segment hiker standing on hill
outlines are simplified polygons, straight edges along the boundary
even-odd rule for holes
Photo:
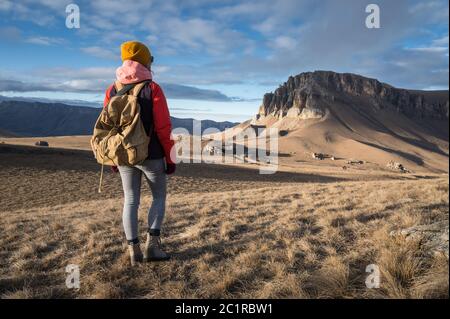
[[[142,260],[155,261],[168,260],[170,256],[161,249],[160,232],[165,213],[166,199],[166,175],[174,174],[176,166],[170,152],[174,144],[171,138],[171,131],[172,127],[166,99],[160,86],[152,80],[151,65],[154,59],[149,49],[140,42],[131,41],[121,44],[121,56],[123,63],[116,71],[116,82],[107,89],[104,104],[105,108],[115,95],[123,94],[123,86],[134,87],[129,84],[145,83],[139,92],[134,93],[140,106],[140,116],[146,133],[150,138],[148,145],[148,156],[141,164],[132,166],[125,165],[113,166],[113,171],[120,171],[124,194],[123,225],[128,245],[132,265]],[[138,236],[138,209],[140,201],[141,180],[143,174],[152,190],[153,201],[148,213],[148,229],[144,255],[141,251]]]

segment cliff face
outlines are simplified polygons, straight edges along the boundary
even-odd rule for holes
[[[258,113],[258,117],[272,115],[279,118],[286,117],[291,117],[303,119],[322,117],[326,112],[327,106],[336,101],[347,103],[355,102],[355,98],[364,99],[366,103],[360,107],[368,107],[375,110],[390,109],[403,114],[411,118],[426,118],[444,120],[449,118],[449,106],[448,91],[433,92],[398,89],[373,79],[367,78],[353,74],[343,74],[325,71],[303,73],[291,77],[275,91],[264,95],[263,102]]]

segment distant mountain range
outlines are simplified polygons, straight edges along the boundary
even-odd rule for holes
[[[55,136],[78,135],[87,135],[92,134],[93,128],[101,109],[99,108],[69,105],[62,103],[54,103],[17,100],[9,98],[2,98],[0,101],[0,136],[8,137],[11,136],[22,136],[27,137],[36,136]],[[234,126],[239,123],[227,122],[218,122],[210,120],[202,120],[201,125],[202,131],[208,128],[215,128],[221,131]],[[191,135],[193,132],[193,119],[184,119],[171,117],[173,128],[185,128]]]
[[[0,129],[0,137],[17,137],[17,135],[8,131]]]
[[[19,96],[9,97],[1,95],[0,96],[0,102],[5,101],[12,101],[29,102],[33,103],[34,102],[47,103],[51,104],[58,103],[74,106],[94,107],[98,108],[102,106],[102,102],[98,102],[93,101],[91,102],[83,100],[71,99],[53,99],[38,97],[23,97]]]

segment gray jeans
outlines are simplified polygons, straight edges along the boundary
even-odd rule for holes
[[[138,210],[140,202],[141,184],[142,173],[143,173],[150,187],[153,198],[152,204],[148,212],[148,228],[154,230],[159,230],[163,221],[165,213],[166,191],[166,179],[164,159],[156,159],[154,160],[145,160],[141,165],[129,166],[120,166],[118,167],[122,181],[124,196],[124,204],[122,217],[124,230],[127,240],[134,240],[138,238]]]

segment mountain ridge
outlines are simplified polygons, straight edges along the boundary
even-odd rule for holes
[[[448,173],[449,153],[448,91],[423,91],[399,89],[374,79],[348,73],[338,73],[327,71],[315,71],[292,76],[273,92],[265,94],[258,112],[253,119],[243,123],[236,128],[243,129],[247,127],[276,128],[281,132],[278,143],[280,153],[293,154],[289,160],[294,166],[310,159],[312,153],[332,154],[334,158],[342,158],[350,162],[354,159],[384,168],[390,161],[398,162],[414,171],[422,171]],[[338,161],[335,165],[343,165]]]
[[[256,116],[263,116],[272,115],[279,118],[288,117],[299,117],[304,119],[313,118],[319,118],[324,115],[324,111],[320,104],[324,101],[331,102],[339,100],[346,103],[345,95],[349,96],[371,98],[371,106],[376,110],[390,108],[411,118],[422,118],[449,119],[449,113],[448,90],[436,91],[427,91],[400,89],[374,79],[351,73],[338,73],[330,71],[316,71],[302,73],[291,77],[273,92],[264,95],[262,104]]]
[[[0,101],[0,131],[8,132],[8,135],[15,135],[27,137],[50,136],[85,135],[91,135],[96,120],[100,112],[101,108],[90,107],[86,106],[70,105],[62,103],[52,103],[20,101],[12,100]],[[193,119],[171,117],[173,128],[185,128],[191,135],[193,132]],[[202,130],[212,127],[216,128],[222,131],[237,124],[233,122],[218,122],[210,120],[201,120]]]

